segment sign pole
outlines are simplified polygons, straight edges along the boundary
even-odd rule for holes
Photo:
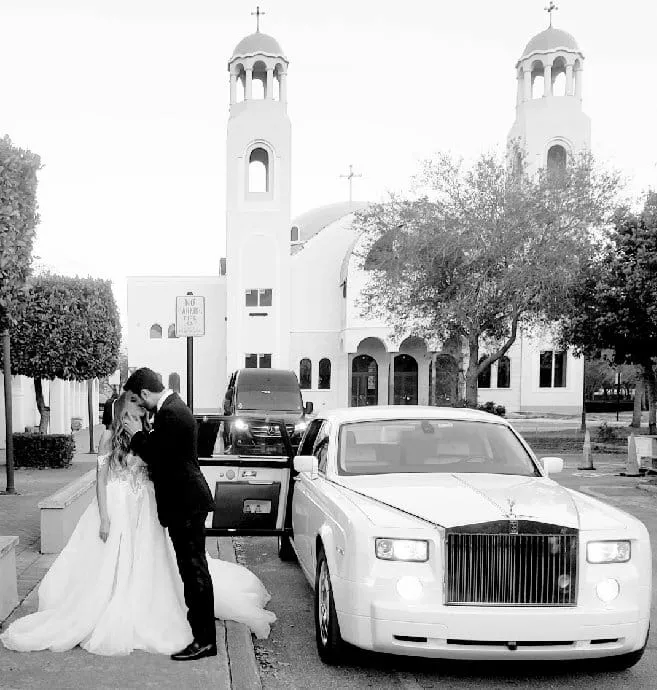
[[[11,367],[10,344],[10,334],[8,330],[4,330],[1,335],[2,340],[3,360],[5,412],[6,440],[6,472],[7,478],[5,494],[15,494],[14,477],[13,431],[12,426],[12,390]]]
[[[193,411],[193,337],[187,337],[187,406]]]
[[[176,337],[186,337],[187,367],[187,405],[193,412],[193,338],[205,335],[205,296],[194,296],[194,292],[188,291],[185,296],[176,297]]]

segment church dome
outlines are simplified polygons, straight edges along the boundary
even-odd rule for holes
[[[283,51],[277,40],[271,36],[258,31],[245,37],[238,43],[233,52],[233,57],[256,54],[261,54],[283,56]]]
[[[579,52],[579,48],[575,39],[572,35],[565,31],[551,27],[549,27],[532,38],[526,46],[522,54],[523,58],[535,52],[545,52],[555,50],[561,48],[568,50]]]

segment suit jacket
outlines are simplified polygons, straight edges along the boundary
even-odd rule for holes
[[[131,441],[131,449],[147,463],[154,486],[160,523],[164,526],[181,522],[194,515],[201,513],[206,514],[214,509],[213,497],[199,466],[197,451],[197,423],[191,411],[175,391],[163,403],[161,408],[154,416],[153,429],[148,433],[141,431],[134,434]]]

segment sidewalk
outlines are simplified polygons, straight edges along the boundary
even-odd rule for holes
[[[194,662],[173,662],[167,656],[137,652],[121,657],[106,657],[90,654],[78,647],[68,652],[56,653],[48,651],[23,654],[6,650],[0,643],[0,690],[71,690],[75,688],[106,690],[141,688],[176,689],[257,690],[261,687],[250,634],[245,626],[231,622],[217,621],[218,656]],[[74,433],[77,449],[71,467],[64,469],[16,469],[15,474],[16,495],[0,495],[0,535],[16,535],[20,537],[16,550],[19,605],[5,622],[0,621],[0,631],[14,620],[36,610],[38,604],[37,591],[39,583],[57,555],[39,554],[40,527],[39,502],[96,466],[96,454],[89,454],[89,434],[87,429]],[[210,554],[228,560],[235,560],[231,539],[207,539],[207,547]],[[0,491],[7,487],[3,451],[0,463]],[[93,430],[96,447],[104,427],[99,425]]]

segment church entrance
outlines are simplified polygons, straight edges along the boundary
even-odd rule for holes
[[[378,367],[376,362],[370,355],[359,355],[353,358],[352,369],[351,406],[357,407],[364,406],[377,405],[378,401]]]
[[[393,404],[398,405],[418,405],[418,365],[415,359],[409,355],[405,354],[399,354],[394,359],[394,381]]]
[[[435,364],[435,405],[440,406],[447,406],[452,404],[457,401],[458,395],[458,366],[456,361],[451,355],[443,354],[436,357]]]

